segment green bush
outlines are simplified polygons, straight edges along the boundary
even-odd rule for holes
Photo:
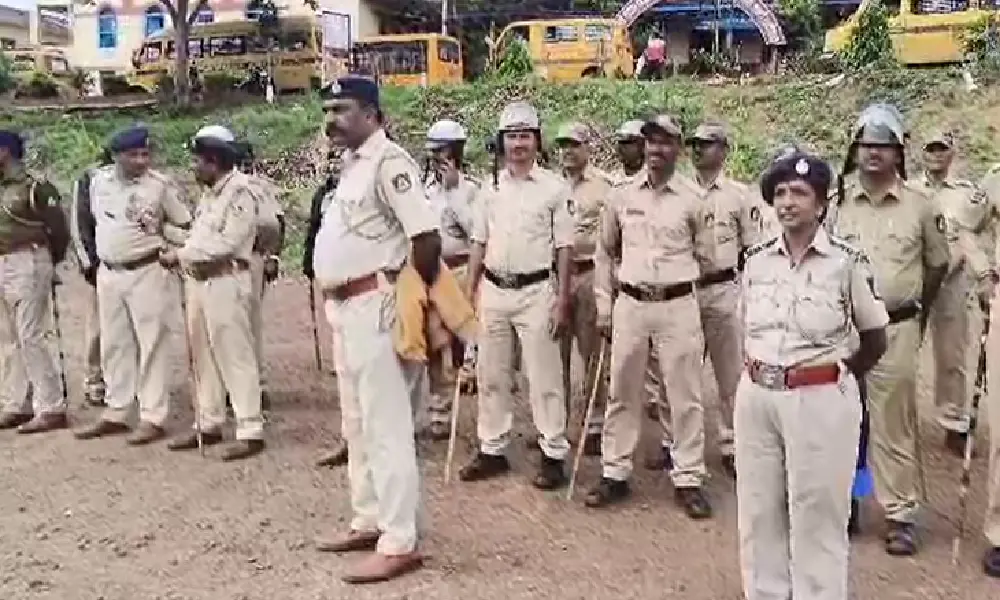
[[[51,74],[41,71],[31,71],[30,76],[18,85],[16,95],[21,98],[43,99],[56,98],[60,96],[60,86]]]
[[[16,85],[13,75],[11,62],[4,53],[0,52],[0,94],[5,93],[14,89],[15,89]]]
[[[889,32],[889,12],[880,0],[875,0],[866,11],[861,14],[847,46],[841,53],[841,59],[844,66],[848,69],[854,71],[881,69],[898,66],[893,50],[892,42]]]
[[[209,71],[202,74],[202,79],[204,94],[208,97],[215,95],[224,95],[237,89],[240,84],[244,79],[243,75],[227,71]]]
[[[965,48],[973,72],[976,77],[985,83],[995,83],[1000,81],[1000,28],[995,18],[991,16],[985,16],[970,27],[963,35]]]

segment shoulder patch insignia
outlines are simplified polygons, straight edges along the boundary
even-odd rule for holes
[[[409,174],[405,173],[400,173],[394,176],[391,181],[395,191],[400,194],[408,192],[412,188],[412,184]]]
[[[936,214],[934,220],[936,229],[942,234],[946,233],[947,229],[947,222],[945,217],[941,214]]]

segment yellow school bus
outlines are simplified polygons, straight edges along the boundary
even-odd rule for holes
[[[317,20],[311,16],[282,17],[279,21],[280,33],[276,36],[263,36],[256,21],[238,21],[207,24],[192,27],[189,43],[190,62],[200,74],[221,70],[236,75],[249,75],[252,69],[271,69],[275,92],[302,90],[319,87],[322,67],[321,34]],[[129,76],[129,83],[140,87],[152,93],[163,76],[173,74],[175,67],[175,44],[173,31],[167,31],[147,39],[133,55],[133,70]]]
[[[360,39],[355,46],[355,57],[361,70],[369,72],[383,84],[403,86],[423,86],[459,83],[463,80],[463,65],[461,47],[456,38],[435,33],[416,33],[372,36]]]
[[[71,98],[78,96],[77,90],[73,87],[74,79],[74,72],[64,52],[58,49],[38,46],[30,48],[15,48],[1,51],[9,61],[13,78],[18,84],[25,84],[29,82],[36,72],[49,74],[57,84],[60,97]]]
[[[998,11],[980,9],[986,0],[972,0],[966,4],[967,9],[945,12],[950,6],[941,7],[942,12],[935,12],[941,3],[933,0],[917,0],[913,2],[905,0],[896,5],[899,13],[889,17],[889,28],[896,60],[905,65],[921,65],[955,63],[965,60],[965,34],[977,22],[989,15],[997,15]],[[825,51],[838,52],[845,49],[858,25],[860,17],[880,0],[863,0],[856,11],[844,23],[826,32]]]
[[[628,32],[624,24],[614,19],[590,18],[572,18],[514,22],[503,29],[494,45],[491,60],[494,64],[501,59],[507,46],[519,38],[526,43],[533,61],[535,72],[547,81],[572,81],[587,77],[632,77],[634,66]]]

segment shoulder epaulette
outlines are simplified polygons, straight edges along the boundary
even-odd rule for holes
[[[857,262],[865,264],[869,264],[869,260],[865,252],[861,249],[851,244],[841,237],[831,234],[829,237],[831,245],[849,255]]]
[[[749,260],[753,256],[763,251],[776,245],[779,240],[779,236],[776,236],[770,239],[752,246],[746,250],[745,256],[745,260]]]

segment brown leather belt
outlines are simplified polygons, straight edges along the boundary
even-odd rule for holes
[[[592,271],[595,267],[595,261],[592,259],[585,259],[581,260],[572,261],[571,268],[573,275],[581,275]]]
[[[685,282],[667,285],[637,285],[625,282],[620,282],[620,289],[621,292],[641,302],[664,302],[679,298],[692,293],[694,288],[692,282]]]
[[[921,304],[917,301],[909,301],[894,309],[888,311],[889,321],[890,324],[894,324],[913,319],[920,315],[921,311]]]
[[[730,268],[712,272],[705,275],[698,280],[698,286],[701,287],[708,286],[721,283],[734,281],[736,277],[736,268]]]
[[[379,284],[378,277],[379,272],[375,272],[346,282],[331,289],[324,289],[322,293],[325,300],[334,300],[340,302],[344,302],[349,299],[378,289]],[[398,273],[394,271],[383,271],[386,278],[390,283],[395,283]]]
[[[764,363],[750,358],[746,364],[748,373],[752,381],[758,385],[767,389],[779,391],[835,383],[839,380],[841,369],[837,363],[810,366],[786,367]]]
[[[102,261],[101,264],[111,271],[132,271],[149,265],[157,262],[159,258],[159,253],[156,252],[149,255],[132,260],[118,263]]]
[[[193,279],[200,282],[216,278],[227,275],[249,270],[249,261],[242,259],[229,259],[211,262],[195,263],[186,269],[186,273]]]
[[[442,257],[443,262],[451,269],[461,268],[467,265],[468,261],[468,255],[455,255],[453,256],[446,256]]]

